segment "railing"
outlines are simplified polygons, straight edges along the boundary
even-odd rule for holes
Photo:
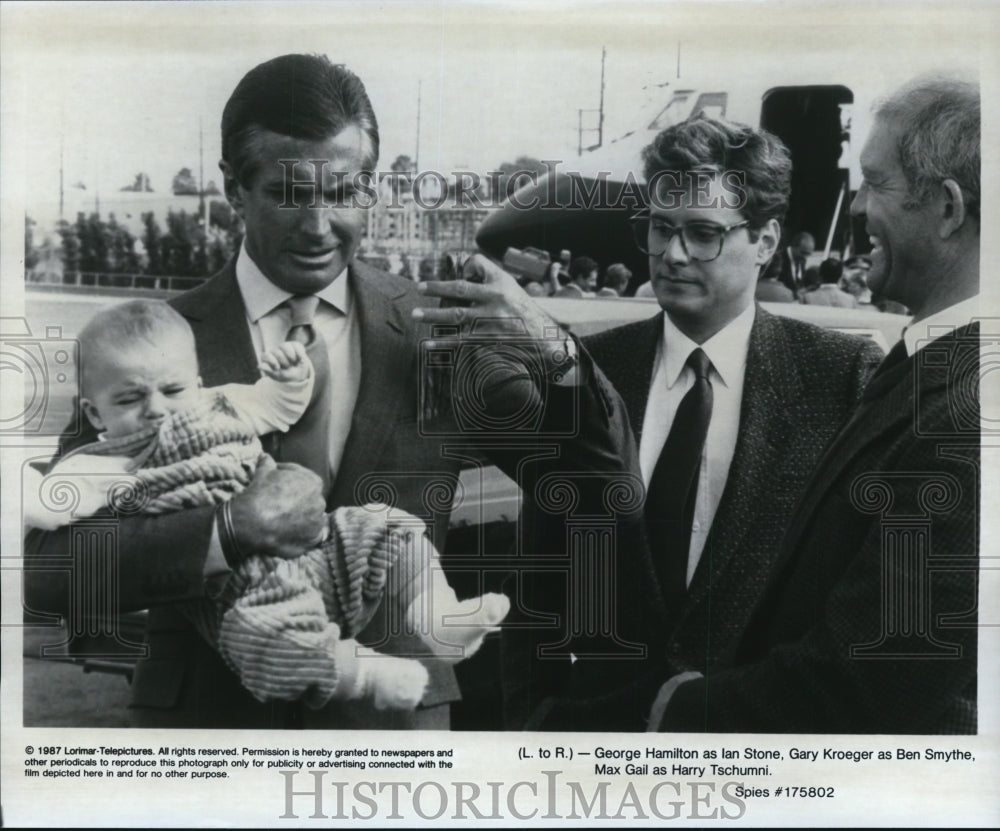
[[[203,283],[208,277],[151,275],[147,274],[119,274],[76,271],[78,272],[63,272],[60,280],[33,280],[29,275],[27,285],[50,288],[56,290],[67,287],[89,287],[115,289],[131,291],[141,290],[153,292],[179,292],[193,288]]]

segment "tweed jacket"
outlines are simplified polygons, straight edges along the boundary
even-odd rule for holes
[[[836,436],[804,490],[790,523],[768,585],[733,655],[718,671],[680,686],[670,700],[661,728],[666,730],[855,733],[975,733],[976,725],[977,586],[980,447],[978,324],[937,339],[910,358],[879,369],[849,424]]]
[[[701,557],[682,606],[668,609],[658,581],[654,556],[678,556],[677,552],[651,552],[642,529],[632,529],[631,543],[619,546],[616,581],[620,591],[618,624],[623,638],[646,647],[645,660],[615,664],[613,670],[600,662],[577,661],[571,671],[548,663],[531,671],[532,689],[511,690],[511,722],[525,719],[524,698],[539,704],[546,696],[591,697],[595,707],[570,714],[556,706],[551,716],[544,714],[551,700],[527,717],[529,724],[547,729],[645,729],[642,714],[648,710],[640,681],[632,699],[619,700],[602,711],[597,699],[610,678],[620,688],[626,678],[659,678],[684,670],[708,671],[718,666],[739,639],[768,580],[794,505],[825,446],[849,417],[882,354],[876,346],[862,339],[770,314],[758,307],[750,337],[738,437],[725,488]],[[583,340],[589,353],[621,395],[639,446],[656,352],[662,340],[662,314],[647,320],[618,327]]]
[[[428,663],[431,679],[421,707],[410,713],[375,710],[368,702],[350,702],[314,711],[284,702],[259,703],[173,605],[215,590],[203,573],[214,522],[214,507],[204,507],[164,516],[118,517],[115,522],[119,607],[122,612],[150,608],[147,626],[148,657],[138,663],[132,686],[133,721],[142,726],[255,728],[319,727],[392,729],[398,727],[448,728],[447,703],[460,698],[453,671],[437,662]],[[426,522],[439,551],[443,547],[457,475],[457,461],[443,458],[440,442],[420,434],[417,418],[417,329],[410,318],[412,308],[426,303],[411,283],[355,261],[348,272],[362,324],[362,379],[344,455],[327,499],[330,508],[393,498],[395,505]],[[205,284],[170,301],[194,330],[201,375],[206,386],[257,381],[259,372],[233,261]],[[65,614],[70,596],[71,570],[37,570],[29,566],[25,578],[26,604],[31,609]],[[31,532],[26,541],[26,557],[39,563],[65,557],[70,548],[71,528],[52,532]],[[384,652],[393,652],[387,614],[377,614],[357,639]],[[80,434],[66,449],[95,439],[94,430],[69,428],[67,435]],[[265,450],[281,457],[275,435],[261,439]],[[77,551],[75,567],[85,574],[92,566],[79,560],[98,554]]]

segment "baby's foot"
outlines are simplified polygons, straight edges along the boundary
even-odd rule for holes
[[[408,710],[414,709],[423,697],[429,678],[426,668],[416,660],[383,655],[360,658],[366,678],[366,690],[373,698],[376,709],[381,710],[389,709]]]
[[[499,630],[499,624],[509,612],[510,602],[506,595],[498,593],[488,593],[478,597],[433,608],[430,631],[421,636],[424,642],[436,656],[450,663],[458,662],[473,655],[480,647],[486,635]],[[418,605],[416,601],[410,608],[411,614]]]

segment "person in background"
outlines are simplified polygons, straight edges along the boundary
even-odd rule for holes
[[[457,279],[458,275],[457,255],[446,253],[441,256],[438,266],[438,280],[443,281],[448,281]]]
[[[547,275],[548,279],[547,294],[551,296],[558,292],[561,287],[569,282],[569,273],[571,261],[571,251],[567,249],[560,250],[558,258],[552,262]]]
[[[757,302],[796,302],[794,293],[765,269],[757,283],[755,291],[755,298]]]
[[[871,263],[869,258],[862,256],[854,256],[844,262],[844,272],[840,283],[840,287],[855,298],[859,308],[872,309],[872,295],[867,283],[867,275],[870,269]]]
[[[590,258],[585,256],[574,258],[570,264],[568,280],[559,290],[554,293],[553,297],[586,298],[591,298],[595,296],[599,266],[597,262]]]
[[[818,268],[819,284],[802,294],[802,302],[808,305],[819,305],[843,308],[857,308],[858,304],[854,296],[842,290],[839,285],[845,268],[839,259],[830,258],[823,261]]]
[[[637,289],[634,296],[637,298],[655,298],[656,296],[652,281],[648,280],[640,285]]]
[[[437,264],[433,256],[428,255],[422,258],[419,263],[418,270],[418,280],[421,282],[432,281],[438,279],[437,274]]]
[[[805,290],[806,272],[808,260],[815,250],[815,239],[811,234],[805,231],[800,231],[792,236],[789,245],[781,250],[768,266],[769,273],[792,291],[796,300],[801,300],[801,293]]]
[[[613,263],[598,277],[598,284],[597,297],[619,297],[624,296],[632,276],[632,272],[622,263]]]

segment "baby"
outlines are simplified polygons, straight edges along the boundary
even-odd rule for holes
[[[44,476],[31,472],[25,484],[25,521],[29,526],[52,529],[107,508],[124,512],[162,513],[225,502],[248,485],[258,464],[274,464],[262,451],[258,436],[290,429],[309,403],[314,381],[312,365],[301,343],[285,342],[261,357],[262,378],[255,384],[202,388],[192,331],[184,319],[164,302],[137,300],[99,312],[81,332],[81,410],[100,433],[99,440],[64,456]],[[380,654],[353,641],[387,594],[407,630],[418,634],[433,656],[446,661],[470,656],[509,611],[509,600],[499,593],[460,602],[446,580],[420,520],[382,505],[338,508],[328,516],[325,537],[297,559],[252,555],[233,568],[219,597],[183,604],[185,612],[258,700],[300,699],[317,709],[331,700],[371,698],[377,708],[412,708],[420,701],[428,674],[420,661]],[[51,508],[45,495],[70,482],[77,494],[74,505]]]

